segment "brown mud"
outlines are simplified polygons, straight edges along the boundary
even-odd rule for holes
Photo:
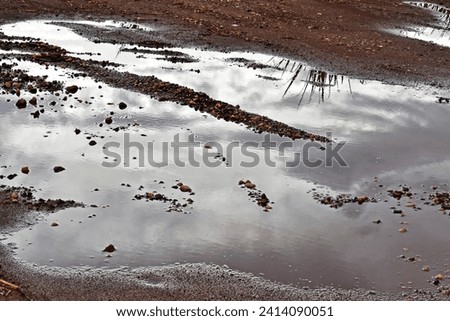
[[[336,72],[349,75],[405,84],[424,83],[439,86],[449,87],[450,49],[429,43],[406,38],[383,32],[382,28],[402,27],[408,24],[419,24],[431,27],[435,22],[433,16],[428,12],[418,7],[411,6],[401,1],[379,0],[313,0],[297,1],[293,0],[273,1],[261,0],[249,2],[238,0],[227,1],[175,0],[162,1],[76,0],[49,0],[44,6],[36,2],[17,2],[1,1],[1,18],[5,21],[48,16],[71,17],[105,18],[154,23],[164,27],[168,39],[178,38],[187,43],[225,48],[236,48],[255,49],[291,55],[316,65],[323,69],[331,69]],[[439,4],[449,7],[450,0],[440,0]]]

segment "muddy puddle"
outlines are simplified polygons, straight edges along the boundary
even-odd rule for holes
[[[450,47],[450,9],[437,4],[426,2],[405,2],[406,4],[423,9],[430,13],[434,18],[434,26],[425,26],[413,25],[400,29],[394,29],[389,31],[402,36],[432,43],[439,45],[439,46]]]
[[[119,65],[103,67],[145,76],[151,76],[189,88],[249,111],[319,135],[332,134],[333,145],[253,132],[243,125],[225,121],[173,102],[161,102],[143,94],[111,86],[77,71],[15,58],[16,51],[0,51],[1,63],[14,64],[13,70],[22,69],[30,75],[48,76],[45,81],[60,81],[64,88],[53,92],[20,92],[26,100],[37,97],[36,107],[28,103],[26,108],[16,108],[19,97],[4,87],[0,100],[0,167],[0,184],[34,186],[36,197],[72,199],[85,203],[87,207],[70,209],[43,216],[35,226],[2,236],[2,243],[13,248],[19,258],[37,265],[57,266],[132,267],[202,262],[219,264],[281,282],[311,287],[328,285],[397,291],[420,288],[435,290],[447,280],[433,284],[435,275],[448,273],[450,215],[433,204],[433,193],[446,189],[450,179],[450,140],[448,94],[429,87],[409,88],[350,78],[319,70],[295,60],[248,52],[221,52],[172,47],[158,48],[88,40],[69,28],[67,22],[29,21],[1,26],[0,31],[11,37],[32,37],[67,50],[70,57],[112,62]],[[333,209],[316,200],[329,194],[333,197],[343,193],[371,198],[374,202],[352,203]],[[155,33],[152,27],[89,22],[89,28],[125,29]],[[338,153],[345,164],[334,161],[328,166],[314,162],[327,159],[327,147],[345,143]],[[175,153],[165,143],[196,141],[196,147]],[[409,191],[399,200],[388,195],[390,189]],[[296,152],[310,157],[292,167]],[[236,147],[226,152],[228,145],[250,143],[244,150]],[[115,252],[102,252],[108,244],[114,245]],[[209,167],[202,159],[207,152],[210,158]],[[72,94],[66,92],[75,84],[79,88]],[[270,137],[272,143],[266,148],[261,144]],[[65,170],[55,173],[54,166],[61,166]],[[21,173],[26,165],[29,174]],[[278,149],[284,143],[283,153]]]

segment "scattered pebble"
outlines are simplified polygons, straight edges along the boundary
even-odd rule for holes
[[[27,104],[27,101],[24,99],[23,98],[19,99],[16,103],[16,107],[20,109],[26,108]]]
[[[61,166],[55,166],[53,169],[54,172],[57,173],[61,172],[65,170],[65,168]]]
[[[185,192],[190,192],[188,193],[192,192],[192,190],[188,185],[182,185],[179,187],[180,191]]]
[[[361,196],[357,198],[357,201],[359,205],[363,205],[362,204],[367,202],[369,201],[369,197],[367,196]]]
[[[253,189],[256,188],[256,185],[253,183],[249,181],[245,183],[245,187],[249,189]]]
[[[8,181],[9,180],[13,180],[16,176],[17,178],[17,174],[11,174],[7,176]]]
[[[104,248],[103,252],[107,252],[111,253],[117,250],[116,249],[114,246],[115,245],[110,244]]]
[[[66,92],[70,94],[75,94],[79,89],[80,88],[76,85],[74,85],[66,87]]]
[[[445,278],[446,277],[442,274],[439,274],[435,276],[434,279],[437,280],[444,280]]]

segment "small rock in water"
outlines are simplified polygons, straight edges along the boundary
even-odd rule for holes
[[[245,186],[246,187],[249,189],[253,189],[257,186],[253,183],[246,183]]]
[[[391,196],[399,200],[401,199],[401,198],[404,194],[404,192],[403,191],[395,190],[392,190],[388,191]]]
[[[61,172],[65,170],[65,168],[61,166],[55,166],[53,169],[55,173],[57,173]]]
[[[147,192],[146,195],[147,199],[153,199],[154,197],[154,193],[151,192]]]
[[[245,187],[249,189],[254,189],[256,186],[257,185],[253,183],[249,180],[248,179],[245,183]]]
[[[9,180],[13,180],[16,176],[17,178],[17,174],[11,174],[7,176],[8,181]]]
[[[103,252],[107,252],[111,253],[117,250],[116,249],[114,246],[115,245],[110,244],[104,248]]]
[[[60,225],[56,222],[53,222],[51,225],[51,227],[56,227]]]
[[[430,267],[428,266],[423,266],[422,269],[422,271],[427,272],[431,271],[430,270]]]
[[[105,123],[109,125],[109,123],[110,125],[113,121],[111,117],[107,117],[105,120]]]
[[[357,200],[359,205],[363,204],[364,203],[369,201],[369,197],[367,196],[359,196]]]
[[[25,166],[21,168],[21,172],[24,174],[29,174],[30,171],[28,166]]]
[[[67,93],[74,94],[79,90],[79,87],[75,85],[70,86],[66,87],[66,89]]]
[[[29,101],[30,104],[34,106],[37,106],[37,101],[36,97],[32,97]]]
[[[401,233],[405,233],[409,230],[406,228],[400,228],[399,231]]]
[[[260,197],[257,202],[259,206],[266,207],[268,205],[269,201],[268,197],[263,193]]]
[[[33,113],[29,113],[34,117],[32,118],[36,119],[40,117],[40,113],[38,110]]]
[[[443,274],[439,274],[435,276],[434,279],[437,280],[441,280],[445,279],[445,276]]]
[[[123,110],[123,109],[127,108],[127,104],[123,102],[120,102],[119,105],[119,109]]]
[[[184,192],[192,192],[191,188],[187,185],[181,185],[180,188],[181,191]]]
[[[90,146],[94,146],[98,143],[94,140],[91,140],[89,143]]]
[[[77,128],[78,129],[74,129],[76,130],[74,131],[76,135],[79,135],[81,132],[81,130]]]
[[[27,104],[27,101],[24,99],[23,98],[19,99],[16,103],[16,107],[20,109],[26,108]]]

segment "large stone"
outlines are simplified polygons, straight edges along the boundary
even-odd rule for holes
[[[26,108],[27,104],[27,101],[24,99],[23,98],[19,99],[16,103],[16,107],[20,109]]]
[[[79,89],[80,88],[76,85],[74,85],[66,87],[66,92],[71,94],[75,94]]]
[[[115,245],[110,244],[104,248],[103,252],[106,252],[111,253],[117,250],[116,249],[114,246]]]

